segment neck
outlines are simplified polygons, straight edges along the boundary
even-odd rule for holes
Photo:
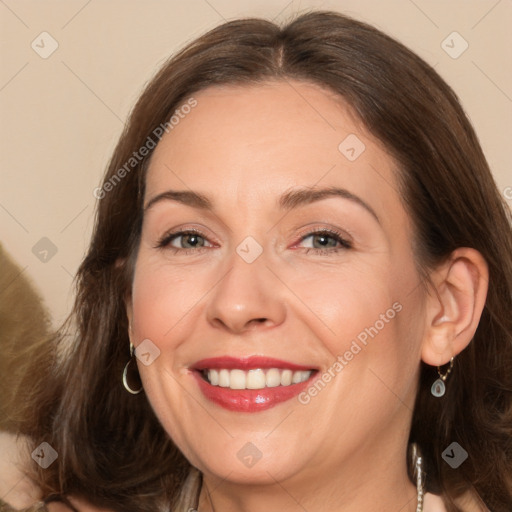
[[[407,432],[403,431],[398,436],[396,426],[392,436],[379,436],[379,443],[367,443],[359,448],[340,465],[323,467],[321,477],[316,466],[279,482],[274,477],[270,482],[259,484],[236,483],[204,473],[198,508],[198,512],[255,512],[263,510],[279,510],[283,512],[359,512],[363,510],[378,510],[382,512],[415,512],[417,494],[415,485],[407,478],[406,449]]]

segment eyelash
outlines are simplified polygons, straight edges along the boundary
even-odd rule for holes
[[[300,238],[299,242],[302,242],[311,236],[318,235],[327,235],[341,244],[341,247],[321,248],[305,248],[305,253],[308,254],[312,251],[316,254],[331,255],[345,250],[352,249],[352,244],[344,238],[340,232],[328,229],[320,229],[308,232],[308,233]],[[202,232],[195,230],[184,230],[168,233],[166,233],[158,242],[156,246],[157,249],[166,249],[170,250],[174,253],[190,254],[197,251],[199,249],[191,248],[179,248],[168,246],[172,241],[180,236],[189,235],[196,235],[207,240],[207,238],[200,233]],[[199,247],[202,249],[205,247]]]
[[[332,255],[352,248],[352,244],[347,240],[343,237],[342,233],[335,230],[323,228],[307,232],[304,236],[301,236],[299,242],[302,242],[306,239],[312,236],[319,235],[325,235],[337,241],[342,247],[318,248],[305,248],[305,254],[312,252],[316,254],[327,255]]]

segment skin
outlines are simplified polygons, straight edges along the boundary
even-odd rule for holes
[[[199,510],[309,512],[378,510],[391,512],[416,510],[416,491],[406,474],[406,448],[421,359],[432,365],[445,364],[468,345],[476,329],[487,293],[487,266],[478,252],[465,248],[458,249],[447,262],[432,273],[433,288],[428,294],[421,288],[412,250],[412,224],[397,192],[396,165],[380,142],[370,135],[341,99],[315,85],[292,81],[253,86],[214,87],[193,95],[199,104],[162,139],[154,152],[147,174],[145,204],[167,190],[191,190],[210,196],[215,210],[207,211],[169,200],[158,201],[146,210],[131,295],[127,300],[131,342],[136,346],[148,338],[161,352],[148,367],[137,361],[145,392],[159,420],[189,461],[204,473]],[[223,409],[203,396],[189,367],[205,357],[265,355],[320,369],[320,375],[332,367],[338,355],[343,355],[360,332],[374,324],[396,302],[403,307],[306,406],[293,399],[259,413],[239,413]],[[280,195],[298,187],[340,186],[365,201],[379,219],[354,201],[333,196],[286,212],[276,206]],[[312,248],[322,248],[321,236],[310,234],[315,229],[335,229],[353,245],[348,250],[329,237],[327,252],[315,253]],[[367,148],[351,162],[337,148],[349,134],[356,134]],[[239,256],[236,247],[249,235],[263,248],[260,256],[250,264]],[[239,460],[236,453],[250,441],[263,457],[250,469]],[[202,238],[178,237],[164,248],[155,247],[167,232],[193,228],[199,230]]]

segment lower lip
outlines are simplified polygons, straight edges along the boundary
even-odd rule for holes
[[[312,376],[304,382],[287,386],[279,386],[254,390],[247,389],[241,390],[234,390],[229,388],[218,386],[213,386],[202,377],[201,373],[197,371],[192,371],[204,396],[208,399],[226,409],[237,412],[260,412],[271,408],[296,396],[311,383]]]

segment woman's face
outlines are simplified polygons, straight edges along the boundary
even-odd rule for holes
[[[143,227],[128,310],[144,390],[162,425],[192,464],[205,473],[238,482],[272,482],[276,479],[313,478],[347,464],[355,480],[373,462],[405,448],[414,399],[422,335],[423,298],[412,254],[411,224],[399,198],[394,161],[353,116],[343,101],[317,86],[293,81],[250,86],[214,87],[194,95],[197,103],[162,139],[153,155],[147,176]]]

